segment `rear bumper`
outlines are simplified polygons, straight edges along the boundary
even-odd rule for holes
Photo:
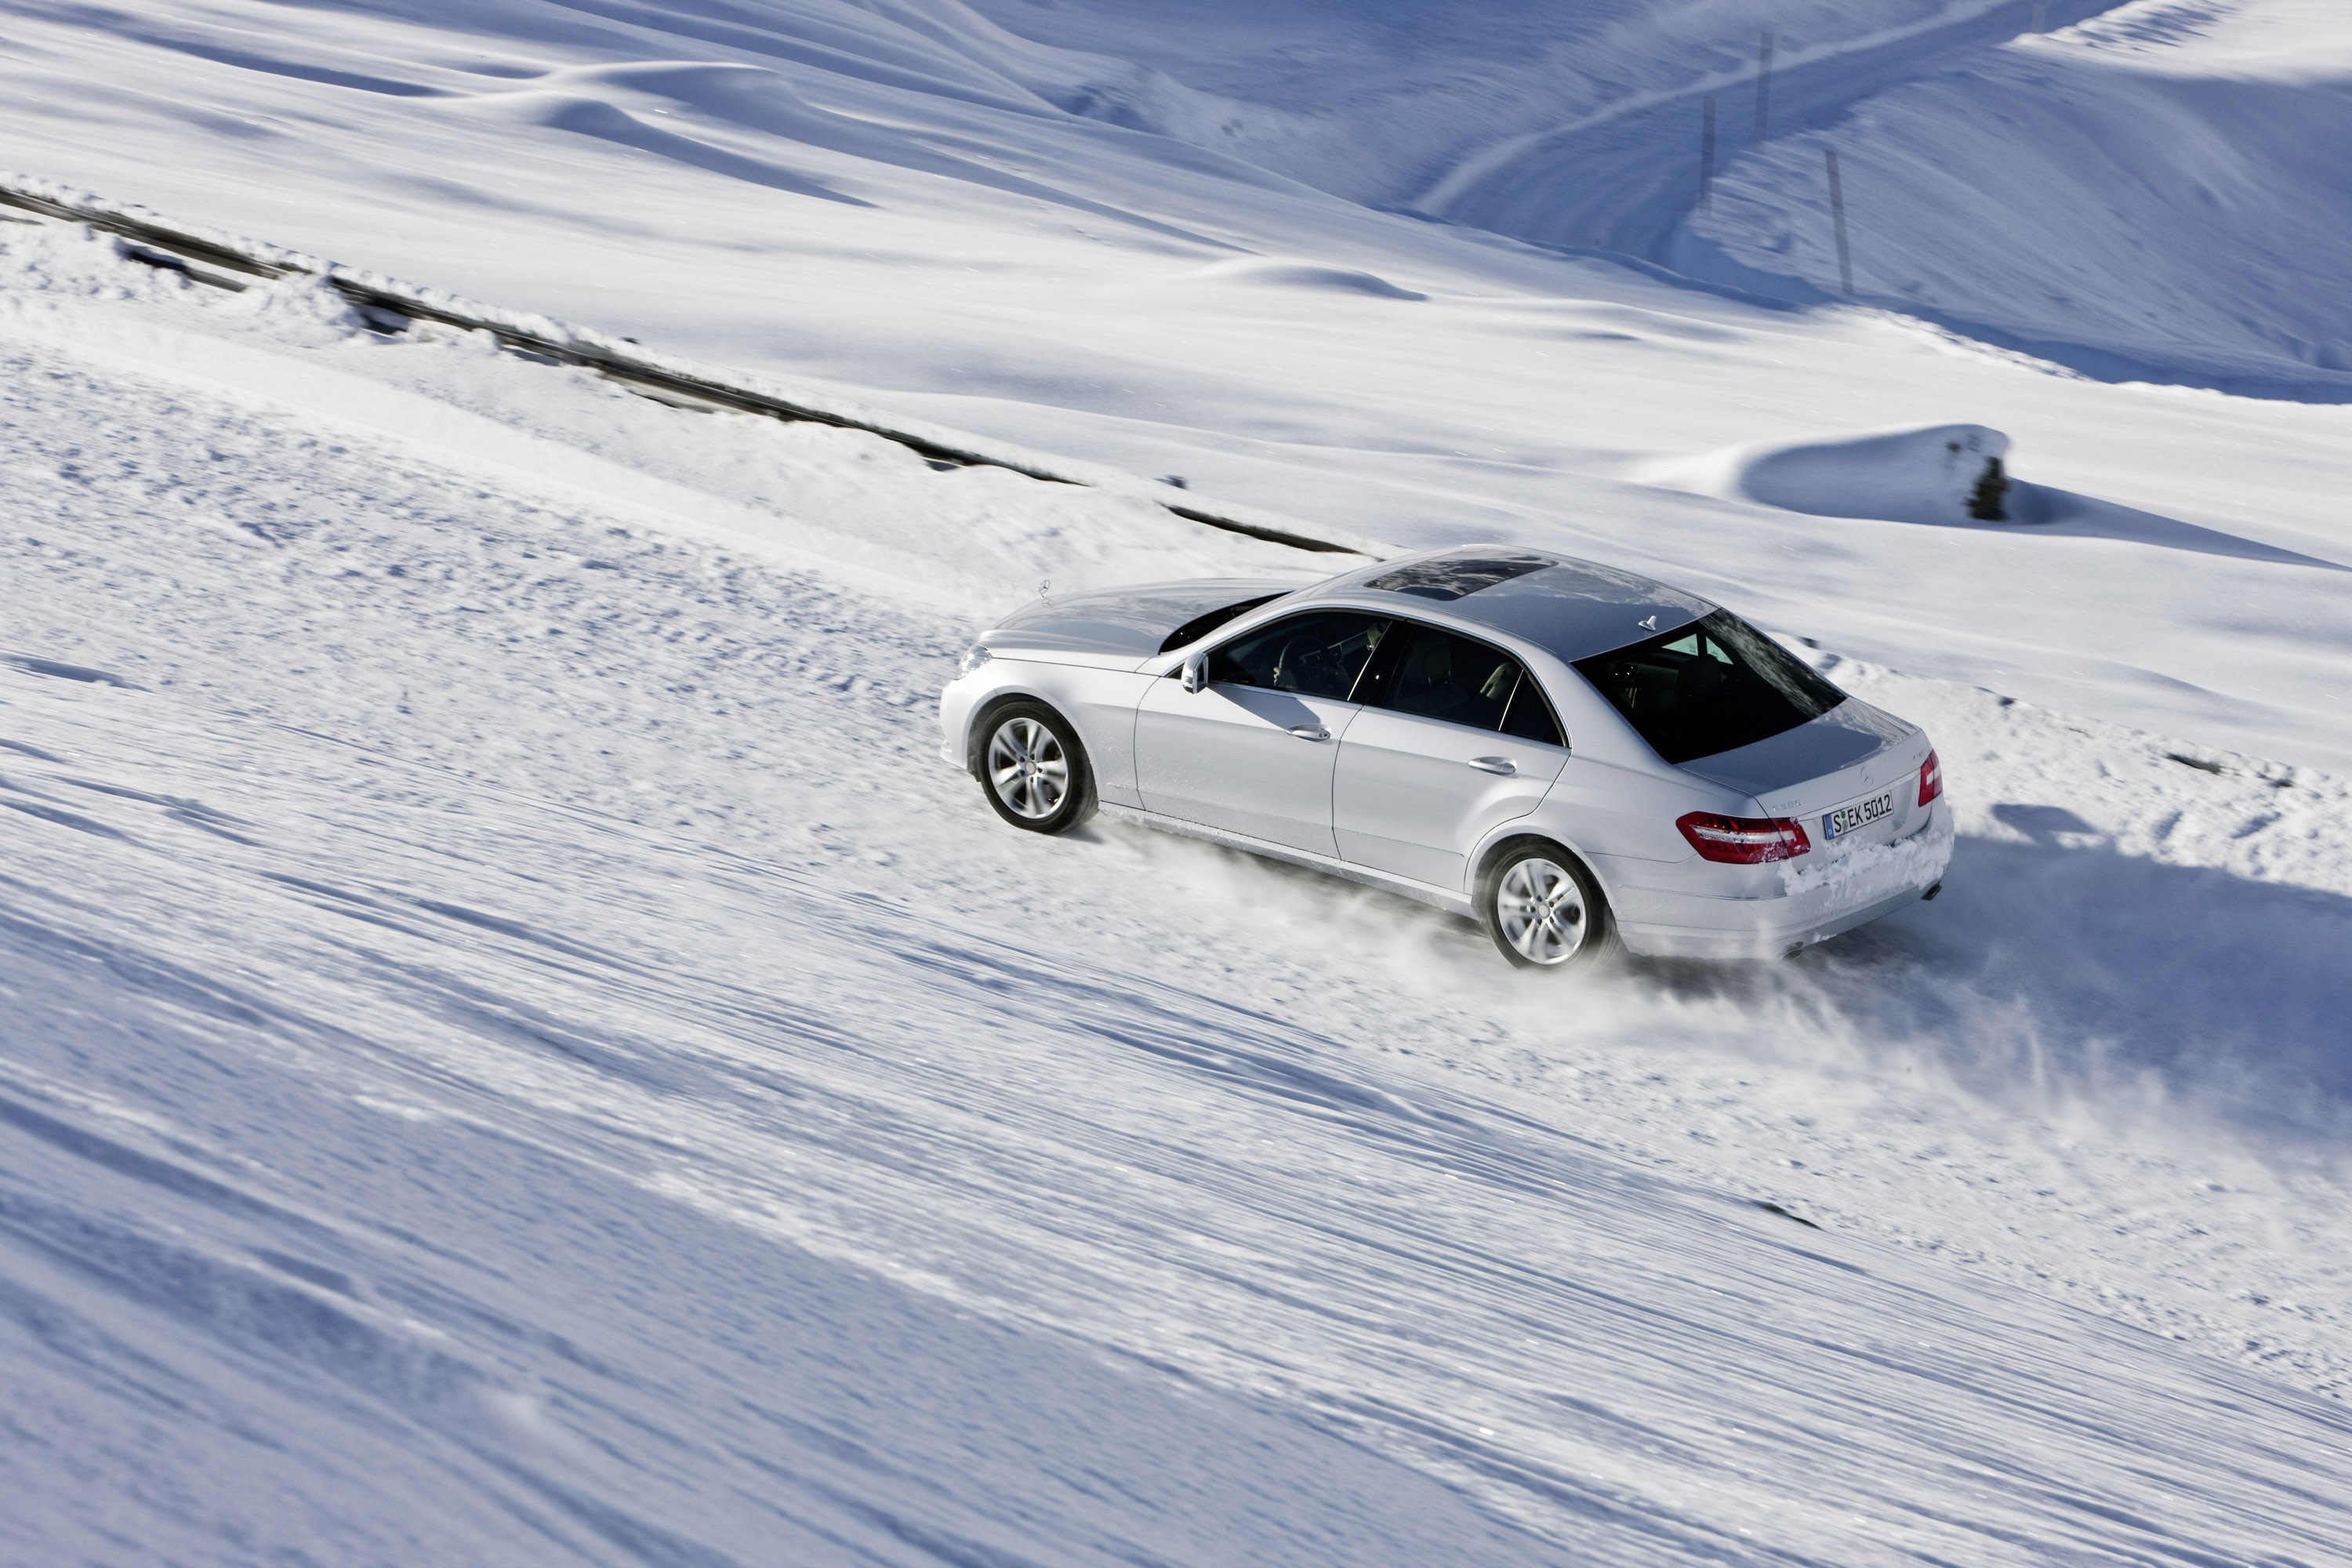
[[[1627,949],[1641,955],[1736,959],[1776,958],[1874,921],[1919,899],[1942,880],[1953,849],[1953,826],[1948,804],[1937,802],[1925,827],[1893,844],[1872,847],[1817,868],[1804,866],[1801,858],[1777,868],[1777,891],[1763,897],[1726,898],[1651,888],[1627,888],[1619,895],[1618,931]]]

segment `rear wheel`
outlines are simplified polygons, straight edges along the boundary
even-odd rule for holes
[[[1055,835],[1075,826],[1095,814],[1096,795],[1089,765],[1073,728],[1062,715],[1042,703],[1021,701],[1007,704],[988,715],[980,731],[976,770],[990,804],[1003,820],[1026,830]]]
[[[1480,885],[1479,914],[1502,956],[1518,967],[1559,971],[1587,968],[1614,946],[1613,930],[1605,898],[1578,858],[1553,843],[1533,838],[1513,841],[1493,858]]]

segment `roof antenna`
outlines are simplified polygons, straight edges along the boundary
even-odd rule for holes
[[[1654,613],[1636,623],[1640,628],[1654,631],[1656,627],[1657,616]]]

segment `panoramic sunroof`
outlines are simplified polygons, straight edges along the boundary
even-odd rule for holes
[[[1483,554],[1436,558],[1416,563],[1369,581],[1366,588],[1406,594],[1441,601],[1454,600],[1558,563],[1549,557],[1529,554]]]

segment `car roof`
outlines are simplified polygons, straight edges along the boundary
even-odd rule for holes
[[[1392,601],[1396,612],[1496,631],[1530,643],[1567,663],[1629,645],[1700,618],[1717,608],[1709,602],[1629,571],[1549,552],[1509,544],[1454,547],[1345,573],[1297,597],[1303,599],[1345,596],[1360,601]]]

